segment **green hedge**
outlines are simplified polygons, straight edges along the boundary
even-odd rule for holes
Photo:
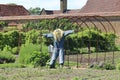
[[[6,46],[4,45],[9,45],[10,47],[14,47],[18,46],[19,32],[14,30],[15,31],[4,32],[6,33],[0,32],[0,40],[1,46],[0,44],[0,49],[2,49]]]
[[[97,30],[93,28],[89,29],[91,30],[84,28],[83,30],[78,32],[79,33],[73,34],[72,34],[66,38],[65,44],[66,43],[68,44],[64,46],[67,47],[65,48],[72,50],[80,50],[80,52],[82,48],[87,48],[94,47],[96,51],[109,51],[118,50],[118,49],[115,44],[115,38],[117,38],[117,36],[115,34],[111,33],[106,33],[108,34],[104,33],[100,33],[102,32]]]
[[[95,47],[96,51],[107,51],[118,50],[118,49],[115,44],[115,39],[117,36],[115,34],[111,33],[103,33],[99,30],[97,30],[93,28],[90,29],[84,28],[82,30],[75,34],[72,34],[66,38],[65,43],[66,43],[65,48],[65,49],[69,49],[73,51],[76,50],[81,49],[79,48],[84,48]],[[8,45],[13,48],[16,47],[20,46],[21,45],[26,43],[27,41],[27,43],[40,44],[43,42],[44,43],[42,36],[41,35],[47,30],[43,30],[41,31],[33,29],[34,30],[31,30],[27,32],[22,32],[16,31],[16,30],[4,33],[0,33],[0,49],[2,49],[6,46],[4,45]],[[53,42],[52,39],[46,39],[46,40],[44,39],[47,46]]]

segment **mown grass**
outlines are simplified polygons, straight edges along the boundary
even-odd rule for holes
[[[119,80],[120,78],[119,73],[120,75],[120,71],[116,70],[97,70],[93,69],[95,70],[91,69],[72,69],[64,68],[60,69],[60,68],[55,69],[41,68],[6,68],[4,69],[0,69],[0,80]]]
[[[100,70],[95,69],[83,68],[81,68],[82,64],[79,64],[79,66],[77,69],[76,66],[77,65],[76,61],[72,60],[72,58],[75,58],[76,60],[76,56],[72,55],[68,57],[70,57],[69,65],[68,67],[68,63],[67,58],[65,62],[65,67],[61,69],[61,68],[57,67],[60,65],[57,63],[56,62],[57,66],[56,64],[56,69],[49,69],[49,68],[47,65],[46,67],[32,68],[30,67],[24,68],[24,65],[15,63],[11,64],[5,64],[1,65],[0,63],[0,80],[120,80],[120,70],[104,70],[98,69]],[[120,60],[119,56],[120,56],[119,52],[115,52],[115,63],[116,63],[120,62]],[[110,61],[112,61],[112,59],[113,53],[109,52],[111,53],[107,53],[106,57],[110,57],[108,59],[112,58],[111,59]],[[99,58],[103,60],[104,58],[104,54],[100,53],[99,56]],[[96,58],[96,54],[94,53],[92,54],[90,54],[92,59],[95,58]],[[83,54],[83,58],[87,59],[88,55],[89,54],[85,54],[84,56]],[[71,57],[72,56],[74,57]],[[107,61],[107,58],[106,59]]]
[[[5,64],[0,64],[0,68],[2,69],[3,68],[25,68],[26,66],[27,65],[16,63],[7,63]]]

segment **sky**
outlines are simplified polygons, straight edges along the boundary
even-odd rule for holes
[[[0,4],[5,4],[14,3],[18,5],[22,5],[27,9],[29,9],[31,6],[33,8],[38,7],[42,9],[43,8],[45,8],[47,10],[59,10],[60,8],[60,0],[0,0]],[[80,9],[81,8],[86,4],[87,0],[68,0],[68,7],[67,5],[68,9]]]

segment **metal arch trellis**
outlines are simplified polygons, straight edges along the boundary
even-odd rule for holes
[[[92,16],[93,17],[88,17],[89,21],[92,23],[93,23],[90,19],[90,18],[94,18],[96,20],[101,24],[104,29],[106,34],[107,34],[107,32],[106,28],[102,22],[98,19],[97,18]],[[99,56],[97,52],[96,54],[96,62],[98,62],[98,56]],[[97,42],[97,46],[98,46],[100,45],[98,43],[100,42],[98,37]],[[105,51],[104,62],[106,58],[106,53]],[[97,51],[99,51],[98,49]],[[95,24],[94,23],[94,25],[95,25]],[[97,27],[97,29],[98,29],[98,28]],[[97,47],[97,48],[98,48],[99,47]]]
[[[48,29],[49,33],[50,32],[54,29],[51,25],[55,25],[56,24],[54,20],[56,19],[59,24],[59,21],[62,19],[68,19],[71,23],[71,24],[75,24],[78,26],[75,28],[77,36],[78,39],[78,34],[79,36],[78,32],[82,31],[83,34],[82,27],[83,29],[83,25],[85,25],[91,34],[91,30],[90,27],[91,27],[88,23],[88,22],[91,23],[96,30],[99,30],[98,26],[94,23],[93,19],[99,23],[101,27],[103,27],[104,30],[106,34],[110,31],[107,31],[106,26],[103,24],[105,23],[100,20],[101,19],[105,21],[109,24],[109,28],[110,26],[114,34],[116,34],[115,28],[114,27],[110,21],[106,18],[101,16],[65,16],[67,17],[63,16],[59,16],[61,17],[58,17],[50,19],[48,20],[53,20],[53,22],[51,23],[47,23],[48,27],[47,25]],[[84,58],[83,54],[79,54],[79,53],[78,51],[75,58],[76,58],[75,62],[76,61],[77,68],[79,67],[79,63],[81,63],[85,60],[82,58]],[[89,44],[88,43],[89,47],[88,52],[89,52],[87,60],[87,63],[90,64],[91,62],[91,56],[90,56],[91,54],[90,49],[91,51],[90,46],[91,48],[91,42],[92,41],[88,40]],[[67,56],[68,63],[68,67],[70,67],[69,64],[70,59],[71,61],[70,55],[67,53],[71,52],[68,50],[67,52],[65,49],[65,53],[66,51],[68,58]],[[42,35],[41,34],[43,34],[43,27],[42,27],[39,29],[40,31],[40,38],[42,38]],[[61,27],[59,26],[66,25],[66,23],[62,23],[61,25],[57,25],[56,28],[58,27],[59,28]],[[97,52],[96,56],[96,60],[94,61],[98,62],[98,58],[99,56]],[[98,42],[100,41],[99,38],[98,38],[96,42],[97,42],[96,45],[97,46],[99,46]],[[112,61],[114,64],[114,48],[113,51],[113,56]],[[104,62],[106,59],[106,53],[108,52],[105,52],[104,58]],[[72,26],[69,25],[69,28],[67,29],[72,29]],[[84,40],[82,40],[82,44],[80,45],[84,45]],[[42,44],[39,45],[41,45],[40,49],[41,48],[40,50],[42,51]],[[49,19],[45,19],[43,20],[47,20]],[[68,43],[65,45],[69,45]]]
[[[90,31],[89,25],[85,22],[88,21],[90,21],[94,26],[97,30],[98,30],[98,29],[95,24],[91,21],[89,17],[85,16],[87,17],[82,17],[83,19],[80,18],[82,22],[78,25],[82,26],[82,24],[85,24],[89,30]],[[91,54],[90,50],[90,46],[91,42],[90,44],[91,41],[89,39],[89,48],[88,61],[89,64],[90,60],[90,52]],[[96,56],[96,60],[97,62],[97,58]],[[91,32],[90,33],[91,35]],[[84,40],[83,39],[83,41],[84,41]],[[98,42],[98,41],[97,40],[97,42]]]
[[[88,17],[88,18],[85,19],[88,20],[94,25],[94,26],[97,30],[98,31],[100,30],[98,28],[93,21]],[[96,63],[98,60],[98,54],[96,52]],[[99,38],[97,38],[98,42],[97,40],[96,46],[98,46]],[[96,50],[98,51],[98,47]],[[98,34],[99,34],[99,33],[98,32]]]
[[[95,27],[98,31],[98,29],[97,25],[94,23],[95,22],[90,19],[94,19],[99,23],[100,23],[104,30],[107,35],[108,31],[107,31],[106,27],[103,22],[98,19],[98,18],[102,18],[103,20],[107,21],[107,22],[110,26],[112,29],[114,33],[115,34],[116,34],[114,26],[113,26],[109,20],[104,17],[98,16],[84,16],[80,17],[76,16],[73,17],[70,16],[66,17],[57,17],[57,20],[61,19],[65,19],[64,18],[69,20],[70,21],[72,22],[70,23],[75,23],[79,26],[76,28],[77,32],[79,32],[79,29],[83,28],[81,27],[84,23],[89,30],[90,32],[90,27],[87,22],[89,22],[93,24],[94,25],[94,29]],[[77,68],[79,65],[78,64],[81,62],[82,62],[82,58],[83,58],[81,54],[81,58],[79,63],[79,53],[77,53],[77,61],[76,59],[77,63]],[[90,63],[90,54],[88,54],[88,63]],[[113,51],[113,57],[112,61],[114,64],[114,48]],[[106,59],[106,53],[105,51],[104,60],[105,62]],[[96,61],[98,61],[98,54],[96,54]],[[69,54],[68,57],[68,68],[69,66],[69,62],[70,58],[69,60]],[[89,41],[89,48],[90,46],[90,39]],[[97,42],[97,47],[99,45]],[[99,43],[99,38],[98,41]],[[90,52],[90,49],[89,50]]]
[[[107,21],[110,26],[112,29],[114,33],[115,35],[116,33],[114,26],[110,23],[110,21],[104,17],[100,17]],[[112,63],[114,63],[114,54],[115,56],[114,51],[114,46],[112,50],[113,50],[113,56]],[[114,44],[115,44],[115,43],[114,42]]]
[[[91,34],[91,31],[88,24],[86,22],[88,19],[89,21],[91,20],[87,17],[81,17],[83,18],[80,17],[79,19],[81,22],[79,25],[82,29],[81,25],[82,27],[82,24],[85,24],[89,30],[90,34],[89,35]],[[90,53],[91,53],[90,49],[91,43],[90,39],[87,41],[89,41],[88,50],[88,65],[90,62]],[[81,57],[81,61],[79,62],[82,62],[82,54]],[[95,24],[91,23],[95,26],[93,27],[96,27]],[[83,35],[83,30],[82,32],[82,37]],[[83,38],[82,41],[84,42]],[[78,66],[77,65],[77,67],[78,67]]]

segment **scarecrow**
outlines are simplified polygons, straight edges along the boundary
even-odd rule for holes
[[[60,29],[57,29],[52,32],[54,33],[43,34],[43,36],[45,36],[47,38],[53,38],[54,40],[53,45],[53,49],[51,58],[50,63],[50,68],[55,68],[55,63],[58,56],[59,56],[59,63],[60,67],[63,67],[64,61],[64,40],[66,36],[74,32],[74,30],[70,30],[64,31]]]

